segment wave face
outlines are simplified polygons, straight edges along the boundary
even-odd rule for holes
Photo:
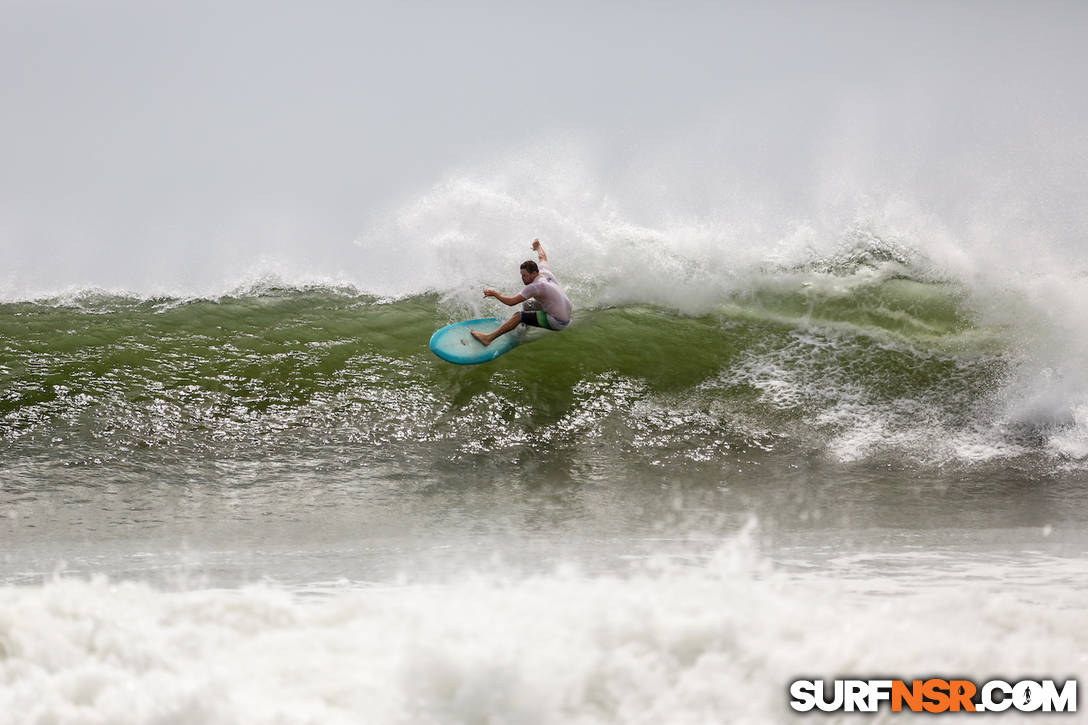
[[[467,291],[378,299],[349,286],[284,287],[269,283],[215,298],[148,298],[88,292],[0,305],[0,342],[4,350],[0,434],[9,455],[60,455],[72,461],[159,461],[265,456],[272,450],[291,456],[329,455],[338,460],[409,460],[430,468],[435,462],[525,449],[558,456],[600,445],[628,459],[656,465],[725,464],[743,452],[807,455],[814,451],[836,460],[935,465],[1018,461],[1030,466],[1077,466],[1078,422],[1068,419],[1016,420],[1008,416],[1010,392],[1022,384],[1020,342],[1008,325],[987,323],[967,285],[941,276],[900,247],[869,239],[832,256],[800,264],[762,268],[689,311],[655,298],[615,301],[615,288],[573,283],[577,324],[486,365],[467,369],[448,365],[429,354],[426,341],[437,326],[478,313],[506,314],[480,305]]]

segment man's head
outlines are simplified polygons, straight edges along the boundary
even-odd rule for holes
[[[520,272],[524,284],[529,285],[539,274],[539,269],[536,262],[530,260],[523,262],[520,266]]]

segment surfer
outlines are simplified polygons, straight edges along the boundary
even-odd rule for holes
[[[525,286],[519,294],[512,296],[504,295],[493,289],[483,290],[484,297],[494,297],[510,307],[525,302],[522,312],[516,313],[492,333],[484,333],[474,330],[469,331],[475,338],[486,346],[502,335],[513,330],[520,324],[558,331],[565,329],[571,322],[572,304],[548,266],[546,254],[537,238],[533,240],[532,247],[538,254],[539,263],[529,260],[520,264],[520,275]]]

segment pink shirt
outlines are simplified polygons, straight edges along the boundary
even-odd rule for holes
[[[538,264],[539,273],[537,277],[520,292],[523,297],[536,299],[548,315],[550,323],[554,323],[555,328],[564,327],[571,322],[572,304],[545,261]]]

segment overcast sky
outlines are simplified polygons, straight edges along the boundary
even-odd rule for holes
[[[810,2],[751,3],[705,2],[476,2],[460,8],[437,2],[197,2],[0,0],[0,249],[9,262],[6,274],[48,283],[132,284],[137,275],[154,277],[164,265],[192,265],[226,245],[244,256],[311,247],[333,256],[380,216],[461,170],[479,168],[548,142],[567,141],[594,167],[597,191],[635,199],[666,180],[695,214],[724,182],[776,190],[788,206],[834,163],[846,174],[873,175],[889,186],[957,176],[1034,177],[1032,194],[1070,204],[1084,190],[1088,3]],[[948,202],[947,188],[930,198],[935,207]]]

